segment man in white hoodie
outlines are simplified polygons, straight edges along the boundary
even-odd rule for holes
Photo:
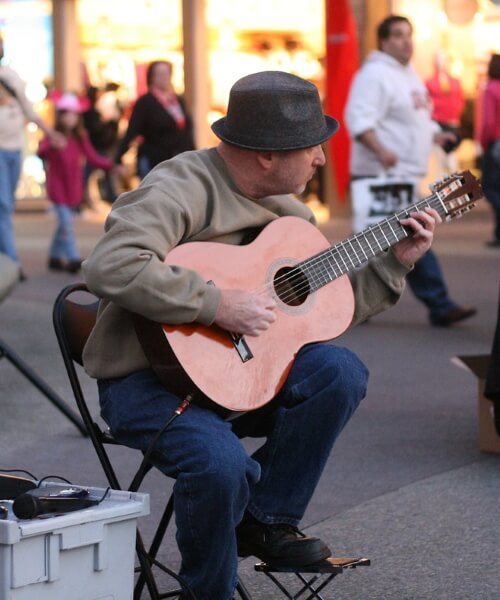
[[[406,17],[392,15],[383,20],[377,28],[378,49],[370,54],[353,80],[345,112],[345,121],[353,142],[351,148],[350,170],[353,181],[357,179],[382,175],[394,175],[399,180],[414,184],[426,174],[429,157],[433,143],[442,145],[455,139],[453,134],[441,130],[437,122],[431,120],[431,105],[426,87],[410,63],[413,52],[412,25]],[[470,317],[476,313],[476,308],[469,306],[460,306],[449,297],[438,260],[432,251],[428,251],[407,277],[412,293],[428,307],[430,322],[436,326],[447,326]]]

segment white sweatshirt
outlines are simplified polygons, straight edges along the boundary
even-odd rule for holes
[[[0,149],[5,150],[21,150],[24,143],[24,128],[27,121],[32,121],[39,124],[40,120],[26,96],[24,90],[24,84],[18,75],[13,70],[6,66],[0,65]],[[2,79],[11,89],[15,91],[16,97],[14,98],[1,83]]]
[[[426,173],[434,134],[440,130],[438,124],[431,120],[431,110],[430,101],[426,87],[411,65],[404,65],[388,54],[377,50],[370,54],[353,80],[345,111],[345,121],[353,142],[351,146],[350,173],[354,176],[381,175],[385,172],[374,153],[355,138],[368,130],[373,130],[381,143],[399,157],[398,163],[387,173],[399,176],[423,177]]]

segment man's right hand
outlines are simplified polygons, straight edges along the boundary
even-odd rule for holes
[[[387,170],[396,165],[399,160],[397,154],[385,147],[379,140],[377,135],[373,129],[370,129],[358,135],[356,139],[368,148],[368,149],[372,151],[385,170]]]
[[[382,165],[386,170],[396,165],[398,161],[398,156],[392,151],[385,148],[380,148],[376,154],[377,158]]]
[[[274,312],[276,304],[269,296],[240,290],[233,290],[221,289],[221,300],[215,316],[214,323],[225,330],[244,335],[257,336],[267,330],[272,323],[276,320],[276,316]]]

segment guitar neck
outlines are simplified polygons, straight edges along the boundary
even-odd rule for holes
[[[401,240],[411,235],[411,231],[400,224],[400,220],[408,217],[411,212],[420,211],[427,207],[435,209],[444,220],[448,213],[438,194],[434,193],[404,210],[384,219],[347,239],[304,261],[297,265],[306,276],[311,291],[315,291],[343,275],[352,271],[388,249]]]

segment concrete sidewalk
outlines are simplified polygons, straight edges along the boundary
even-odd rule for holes
[[[304,529],[325,538],[337,556],[367,556],[373,564],[339,575],[324,594],[325,598],[368,600],[497,599],[500,586],[500,455],[488,455],[478,452],[477,414],[477,385],[473,376],[449,362],[457,354],[488,354],[492,343],[500,277],[500,251],[484,247],[492,228],[489,208],[484,202],[469,215],[439,229],[434,247],[441,259],[451,294],[458,302],[477,305],[479,312],[475,318],[447,330],[429,327],[424,308],[406,291],[398,306],[343,335],[337,342],[354,350],[370,368],[371,378],[368,395],[340,438],[304,519]],[[106,484],[89,441],[81,437],[71,423],[4,359],[0,364],[0,388],[2,411],[0,422],[1,468],[25,468],[39,477],[57,474],[83,486]],[[80,277],[46,271],[47,251],[55,222],[50,213],[27,211],[16,214],[15,225],[21,257],[28,276],[0,306],[0,337],[9,344],[62,396],[74,406],[53,331],[51,319],[52,302],[62,287]],[[241,577],[255,600],[284,597],[260,574],[254,573],[254,558],[241,561]],[[77,237],[84,256],[89,253],[102,231],[102,214],[76,221]],[[151,491],[153,511],[157,513],[173,483],[154,472],[147,480],[146,490]],[[349,221],[333,219],[321,226],[328,238],[337,242],[349,235]],[[134,451],[115,449],[120,474],[126,482],[138,458]],[[175,567],[178,557],[172,531],[159,556]],[[95,383],[85,379],[85,388],[97,413]],[[150,517],[143,519],[147,537],[151,534],[155,521]],[[250,452],[260,441],[244,442]]]

